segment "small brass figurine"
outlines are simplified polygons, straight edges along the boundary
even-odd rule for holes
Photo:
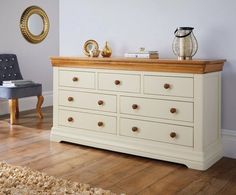
[[[105,45],[101,53],[102,56],[105,57],[110,57],[112,55],[112,51],[108,44],[107,40],[105,44]]]

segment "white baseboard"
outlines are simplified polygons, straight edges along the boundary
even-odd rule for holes
[[[235,158],[236,160],[236,131],[232,130],[222,129],[222,137],[223,151],[223,155],[226,157]]]
[[[36,108],[37,99],[38,98],[33,96],[31,97],[23,98],[19,99],[19,107],[20,111],[22,111],[34,109]],[[43,92],[42,94],[44,97],[44,101],[42,107],[52,106],[53,104],[53,92],[51,91],[46,91],[48,92]],[[0,115],[8,114],[9,112],[8,101],[6,100],[0,100]]]

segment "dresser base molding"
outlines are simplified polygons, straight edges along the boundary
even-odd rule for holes
[[[59,127],[57,128],[53,127],[51,135],[50,140],[56,142],[63,142],[61,141],[97,148],[134,155],[172,162],[173,162],[185,165],[189,168],[199,170],[205,170],[212,166],[216,162],[223,157],[222,144],[218,142],[214,143],[207,149],[205,153],[200,152],[196,151],[189,147],[178,146],[174,147],[169,144],[163,143],[154,143],[146,142],[140,143],[140,139],[131,139],[121,136],[124,139],[117,138],[113,135],[109,135],[104,138],[104,134],[100,135],[97,132],[96,135],[82,133],[86,130],[82,130],[64,127]],[[79,134],[74,134],[73,131],[80,131],[83,132]]]

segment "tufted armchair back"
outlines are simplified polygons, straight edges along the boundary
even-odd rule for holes
[[[15,80],[22,80],[23,78],[21,74],[17,59],[16,55],[14,54],[0,54],[0,85],[2,85],[2,81]]]

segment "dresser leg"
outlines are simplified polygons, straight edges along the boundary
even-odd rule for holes
[[[43,118],[42,109],[41,107],[43,103],[44,99],[44,97],[42,96],[37,96],[38,99],[36,107],[36,112],[37,112],[40,119],[42,119]]]

